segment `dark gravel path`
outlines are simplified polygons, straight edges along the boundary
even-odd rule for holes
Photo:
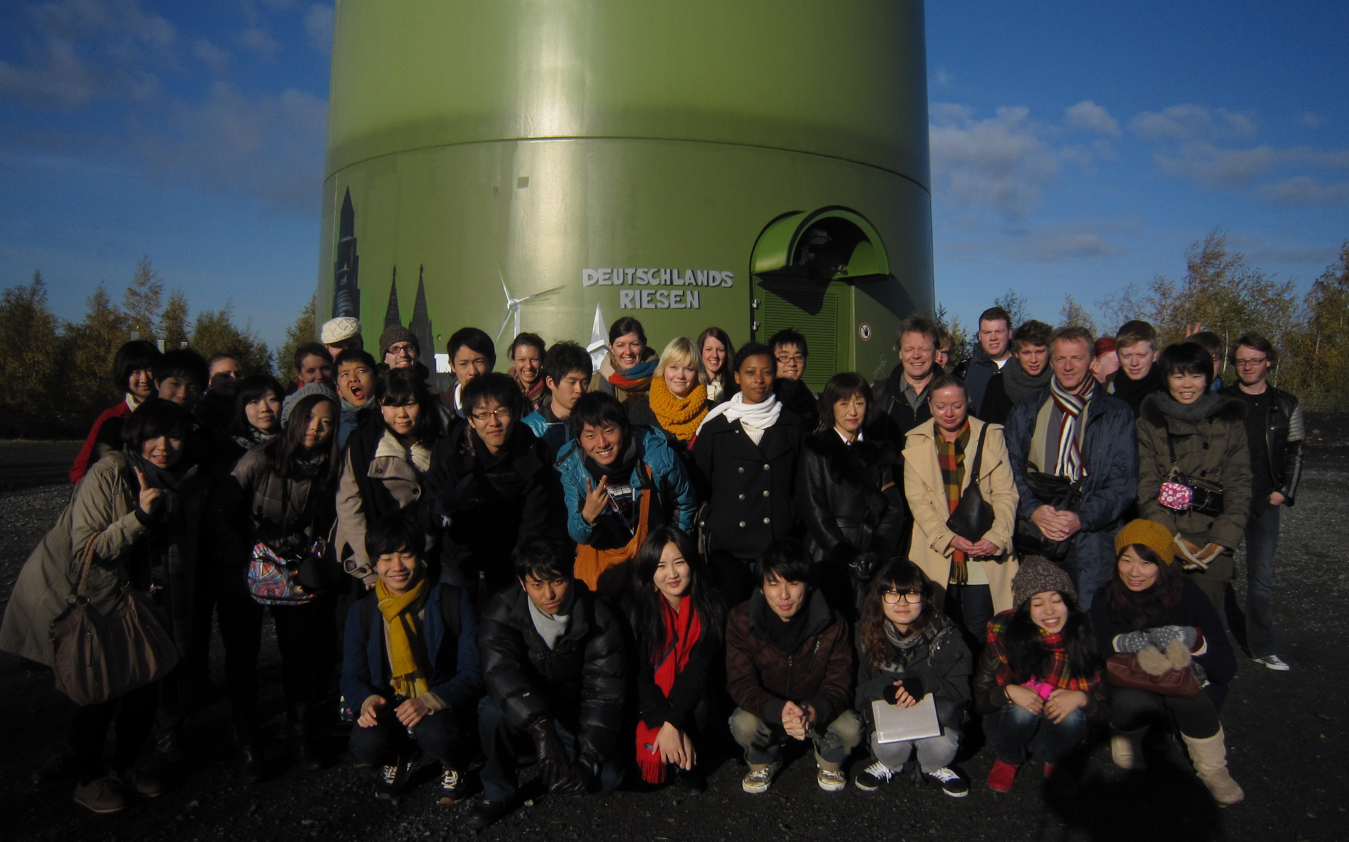
[[[970,796],[960,801],[898,783],[875,793],[822,793],[815,787],[810,757],[797,757],[766,796],[752,797],[739,791],[742,768],[733,758],[719,760],[706,795],[691,797],[621,791],[608,799],[537,799],[482,835],[484,839],[701,839],[1070,840],[1337,840],[1349,838],[1349,705],[1349,677],[1337,668],[1343,652],[1342,618],[1349,593],[1341,534],[1349,514],[1349,416],[1314,416],[1306,475],[1298,505],[1285,515],[1277,598],[1280,633],[1292,672],[1278,675],[1243,660],[1224,712],[1232,772],[1248,793],[1246,803],[1227,810],[1215,809],[1177,748],[1157,748],[1147,773],[1130,775],[1112,767],[1104,744],[1093,749],[1079,799],[1058,799],[1044,791],[1037,762],[1026,766],[1012,793],[997,796],[982,784],[993,760],[986,749],[960,761],[975,781]],[[217,700],[203,709],[192,722],[197,751],[189,760],[165,770],[173,788],[162,798],[115,816],[95,817],[71,804],[69,778],[35,784],[32,776],[61,732],[70,704],[54,692],[47,673],[26,669],[8,655],[0,660],[0,838],[16,840],[334,840],[377,842],[463,837],[463,807],[435,806],[430,773],[397,803],[378,803],[371,795],[373,772],[348,762],[311,775],[285,768],[279,754],[270,781],[250,788],[235,783],[225,762],[229,744],[226,703]],[[68,499],[68,486],[50,486],[0,495],[0,593],[7,597],[19,567]],[[264,705],[280,711],[275,645],[264,644]],[[214,677],[222,678],[217,651]]]

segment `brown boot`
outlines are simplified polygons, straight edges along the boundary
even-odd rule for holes
[[[1139,771],[1146,769],[1146,764],[1142,750],[1142,738],[1146,734],[1147,728],[1130,731],[1122,731],[1111,726],[1111,736],[1110,745],[1112,759],[1115,765],[1121,769]]]
[[[1244,798],[1244,793],[1228,772],[1226,761],[1226,754],[1224,733],[1221,728],[1217,734],[1207,739],[1196,739],[1182,734],[1182,739],[1185,744],[1199,779],[1203,782],[1220,806],[1228,806],[1241,802]]]

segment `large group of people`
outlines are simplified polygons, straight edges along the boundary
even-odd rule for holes
[[[980,727],[995,758],[986,786],[1006,792],[1032,755],[1057,793],[1073,795],[1090,735],[1108,735],[1114,764],[1144,770],[1143,736],[1152,726],[1175,733],[1214,800],[1228,806],[1244,796],[1226,768],[1221,708],[1237,662],[1220,614],[1243,540],[1248,558],[1247,632],[1252,659],[1270,670],[1290,669],[1277,652],[1271,595],[1281,509],[1296,498],[1304,424],[1297,399],[1266,382],[1278,354],[1263,336],[1243,335],[1230,350],[1238,382],[1217,389],[1221,361],[1202,332],[1160,350],[1151,325],[1129,321],[1113,338],[1012,319],[998,307],[980,316],[976,356],[948,373],[950,336],[923,315],[900,323],[895,370],[874,384],[854,372],[831,373],[819,394],[806,386],[807,339],[793,329],[737,348],[719,327],[653,349],[637,319],[615,321],[599,370],[583,347],[520,333],[501,374],[489,335],[467,326],[448,339],[453,386],[435,391],[415,335],[394,324],[369,354],[356,319],[336,318],[295,352],[291,383],[241,371],[237,359],[131,341],[118,351],[112,376],[125,397],[97,418],[71,471],[72,501],[21,572],[0,628],[0,649],[52,665],[51,627],[80,587],[101,611],[129,589],[151,594],[180,658],[156,681],[75,710],[65,749],[80,806],[110,813],[165,789],[152,766],[138,762],[146,743],[172,758],[193,750],[189,720],[209,689],[212,628],[219,628],[240,778],[255,783],[267,776],[267,719],[284,713],[287,749],[300,769],[332,763],[337,713],[350,725],[349,752],[376,769],[375,795],[397,797],[419,763],[440,763],[437,800],[455,804],[481,787],[467,820],[479,829],[505,816],[517,799],[519,765],[533,759],[543,785],[556,795],[607,794],[627,780],[703,792],[705,759],[727,735],[745,752],[744,792],[767,792],[794,742],[811,744],[820,789],[874,791],[904,775],[961,798],[971,784],[955,761],[973,727]],[[275,621],[284,709],[260,709],[258,664],[265,613]]]

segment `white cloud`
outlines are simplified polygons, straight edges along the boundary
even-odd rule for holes
[[[313,46],[320,52],[324,54],[329,54],[332,48],[334,29],[334,10],[332,6],[320,4],[313,4],[305,15],[305,30]]]
[[[266,58],[272,57],[280,48],[280,43],[261,27],[254,27],[243,30],[237,37],[238,42],[243,46],[256,52]]]
[[[1221,148],[1205,141],[1196,141],[1182,146],[1176,154],[1159,152],[1154,158],[1162,172],[1191,178],[1211,188],[1231,188],[1244,187],[1256,178],[1266,173],[1278,163],[1279,153],[1271,147],[1266,146],[1244,149]]]
[[[1121,133],[1117,122],[1104,107],[1100,106],[1089,100],[1085,100],[1065,109],[1065,124],[1071,128],[1092,131],[1111,137],[1119,137]]]
[[[1091,156],[1083,146],[1054,148],[1041,137],[1042,128],[1031,119],[1026,107],[1002,107],[991,118],[975,119],[973,110],[963,105],[937,103],[931,109],[930,141],[934,195],[941,201],[950,197],[957,204],[993,210],[1011,220],[1024,219],[1039,202],[1044,188],[1057,177],[1063,162],[1085,163]]]
[[[1257,130],[1252,112],[1236,112],[1221,108],[1213,109],[1191,104],[1181,104],[1167,107],[1160,112],[1140,112],[1129,123],[1130,130],[1140,137],[1151,140],[1184,140],[1204,137],[1225,138],[1254,136]]]
[[[950,86],[954,80],[953,74],[943,67],[939,67],[934,70],[931,77],[934,84],[938,87],[944,88]]]
[[[172,131],[147,134],[128,142],[128,154],[140,160],[152,175],[176,182],[194,183],[221,192],[236,192],[256,196],[269,205],[290,210],[312,211],[320,195],[327,108],[327,101],[290,88],[278,95],[247,96],[227,82],[216,82],[206,102],[198,105],[179,103],[172,108]]]
[[[194,56],[207,65],[211,72],[217,75],[223,74],[228,67],[231,57],[229,52],[216,46],[204,38],[199,38],[195,43],[193,49]]]
[[[1349,200],[1349,181],[1324,185],[1307,176],[1299,176],[1265,186],[1259,191],[1262,197],[1274,202],[1287,205],[1326,204],[1338,203]]]
[[[1096,233],[1051,230],[1035,231],[1012,247],[1013,254],[1025,262],[1050,263],[1068,259],[1086,259],[1124,254],[1126,249],[1112,244]]]
[[[1298,117],[1298,122],[1305,127],[1313,129],[1319,129],[1323,122],[1321,117],[1317,114],[1313,112],[1308,111],[1301,113]]]

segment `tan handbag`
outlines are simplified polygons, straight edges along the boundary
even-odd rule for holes
[[[179,660],[179,652],[159,617],[159,613],[149,594],[125,586],[110,611],[102,615],[90,605],[87,597],[88,581],[94,559],[96,534],[84,548],[78,586],[67,598],[69,607],[51,623],[52,661],[57,689],[81,706],[102,703],[154,682],[172,670]]]

